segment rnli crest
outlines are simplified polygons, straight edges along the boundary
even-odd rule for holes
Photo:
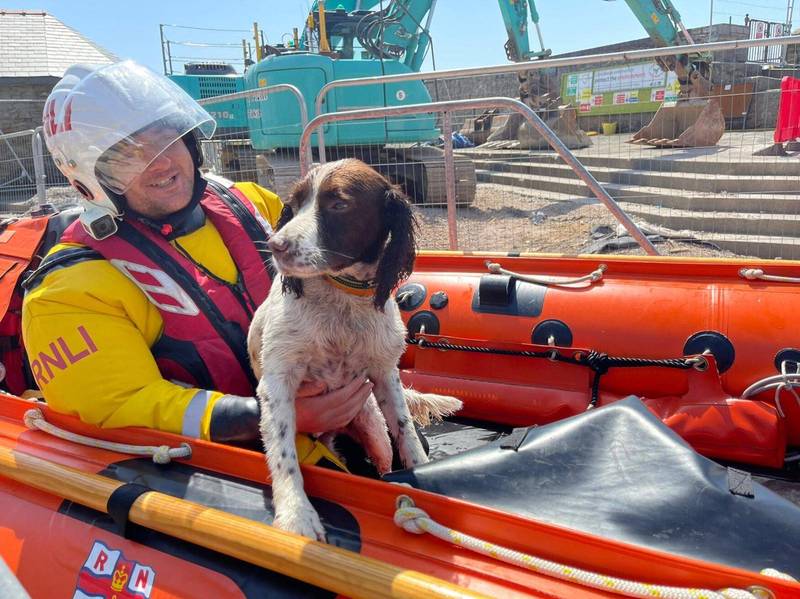
[[[95,541],[91,550],[79,574],[73,599],[150,599],[156,572],[151,568],[126,558],[120,550],[113,550],[100,541]]]

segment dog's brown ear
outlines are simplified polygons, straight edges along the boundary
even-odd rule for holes
[[[407,198],[399,188],[392,186],[385,192],[384,213],[384,220],[389,232],[388,242],[381,257],[377,268],[376,281],[377,285],[374,301],[375,308],[382,310],[392,291],[400,281],[408,277],[412,272],[416,252],[415,235],[417,228],[417,223]]]

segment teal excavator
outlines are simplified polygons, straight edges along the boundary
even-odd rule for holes
[[[314,101],[321,88],[330,81],[419,71],[431,45],[430,25],[437,0],[339,0],[332,10],[321,1],[314,1],[304,27],[286,44],[258,44],[257,60],[237,83],[237,89],[255,89],[289,82],[303,92],[309,115],[314,115]],[[346,123],[329,123],[324,129],[328,158],[356,156],[378,166],[418,202],[439,203],[445,200],[444,170],[441,151],[434,144],[441,135],[433,115],[426,114]],[[634,135],[634,141],[660,146],[713,145],[721,136],[725,126],[718,103],[704,99],[708,91],[708,57],[678,56],[664,59],[659,64],[666,70],[673,70],[681,83],[681,94],[674,106],[663,106],[649,125]],[[275,94],[246,108],[250,145],[271,163],[271,168],[288,180],[296,176],[297,145],[301,132],[299,108],[291,94]],[[538,112],[570,148],[583,147],[592,142],[578,127],[575,108],[561,104],[557,90],[550,89],[541,69],[535,69],[520,75],[519,98]],[[431,94],[421,80],[336,88],[325,97],[324,112],[331,112],[378,106],[395,106],[431,102]],[[542,41],[534,0],[497,0],[509,36],[505,48],[509,60],[523,62],[550,56]],[[673,46],[692,41],[670,0],[625,0],[657,46]],[[523,148],[545,147],[543,140],[520,119],[489,113],[468,121],[464,131],[477,145],[488,139],[516,139]],[[461,156],[456,163],[457,196],[460,203],[470,204],[476,190],[473,163]],[[201,90],[227,89],[199,81],[196,77],[240,77],[232,75],[179,75],[172,78],[195,96],[208,97]],[[531,48],[529,32],[531,23],[538,34],[539,50]]]

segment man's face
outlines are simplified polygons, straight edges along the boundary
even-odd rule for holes
[[[133,182],[124,194],[130,208],[145,216],[156,219],[164,218],[185,207],[190,202],[193,190],[195,168],[191,155],[183,141],[178,139],[154,159],[149,165]],[[153,147],[158,147],[159,132],[144,132],[137,141],[150,142]]]

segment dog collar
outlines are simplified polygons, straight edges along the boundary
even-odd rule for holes
[[[339,276],[329,275],[325,275],[325,278],[329,284],[347,293],[363,297],[374,296],[377,285],[376,280],[362,280],[344,275]]]

